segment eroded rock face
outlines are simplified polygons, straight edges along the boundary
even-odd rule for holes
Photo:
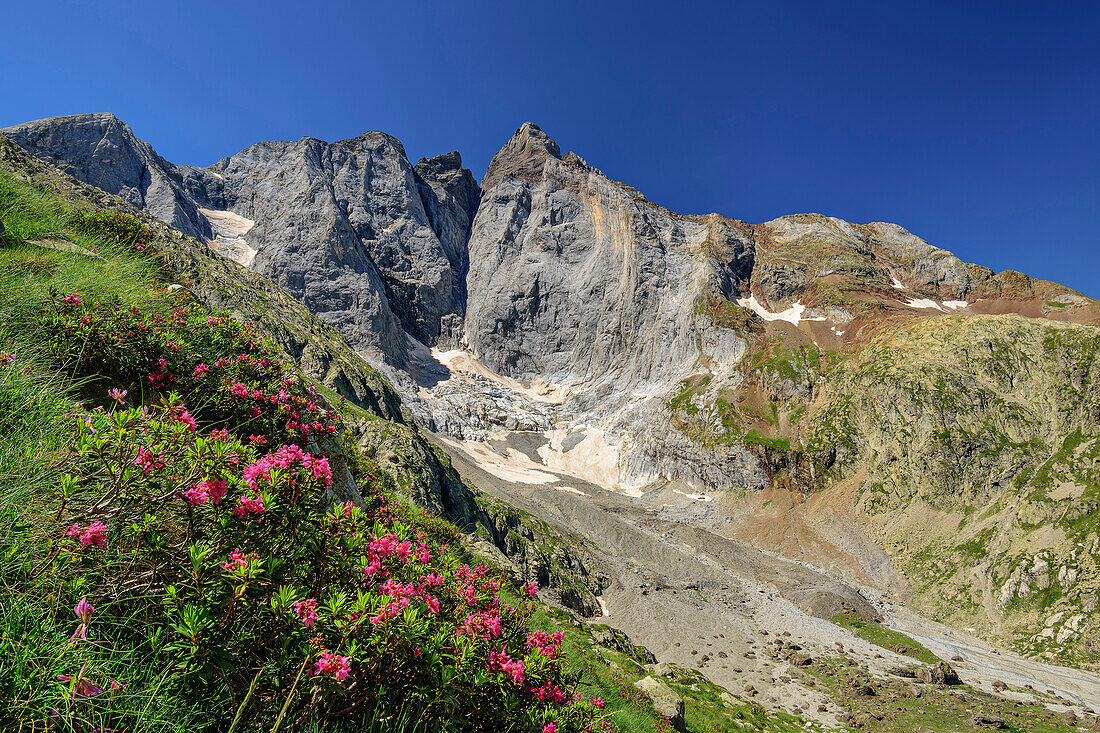
[[[689,443],[659,459],[647,460],[644,445],[678,438],[662,434],[659,403],[671,384],[694,371],[701,357],[721,364],[737,360],[745,345],[697,313],[697,300],[706,293],[733,300],[748,287],[754,249],[748,228],[721,217],[684,217],[652,204],[635,190],[612,180],[571,153],[562,157],[559,147],[534,124],[522,126],[494,158],[483,182],[482,201],[471,231],[466,338],[474,357],[498,374],[530,382],[538,381],[570,391],[562,411],[602,422],[631,446],[631,462],[619,465],[625,480],[664,473],[669,464],[701,457]],[[736,486],[756,471],[753,457],[733,448]],[[722,353],[705,353],[700,344],[720,345]],[[729,471],[714,474],[723,485]]]
[[[256,144],[207,168],[171,165],[113,115],[95,114],[36,121],[3,131],[18,144],[67,168],[74,177],[119,195],[185,233],[205,241],[216,251],[272,280],[341,332],[358,351],[379,353],[387,362],[403,366],[408,346],[406,334],[428,344],[457,331],[465,302],[466,241],[480,191],[456,152],[421,161],[415,171],[399,141],[381,132],[368,132],[354,139],[329,144],[312,138]]]

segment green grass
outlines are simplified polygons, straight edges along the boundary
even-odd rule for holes
[[[58,475],[58,464],[74,437],[72,388],[63,375],[54,374],[41,349],[37,326],[53,295],[78,292],[82,299],[158,308],[153,281],[161,276],[161,268],[151,257],[137,256],[108,234],[85,231],[58,198],[0,173],[0,214],[11,246],[0,249],[0,351],[14,355],[12,362],[0,365],[0,727],[45,726],[56,709],[53,725],[65,729],[92,729],[106,705],[133,731],[182,731],[195,728],[204,711],[187,708],[171,691],[177,681],[159,661],[159,640],[150,639],[139,648],[111,645],[112,631],[100,624],[95,643],[81,647],[70,640],[75,618],[70,607],[58,605],[57,597],[79,594],[79,588],[43,588],[36,580],[50,553],[41,529],[42,518],[51,516],[57,504],[52,490]],[[56,676],[76,674],[86,662],[94,677],[124,680],[124,688],[98,697],[95,704],[72,707],[67,686]],[[26,244],[26,239],[65,239],[100,255],[96,257]]]
[[[885,628],[878,624],[864,621],[850,613],[835,615],[830,621],[836,624],[850,630],[858,637],[878,646],[893,651],[900,645],[906,648],[905,655],[929,664],[935,664],[941,660],[929,650],[905,634]]]
[[[1032,733],[1052,733],[1069,729],[1061,722],[1061,716],[1038,704],[1021,704],[979,691],[965,685],[942,689],[900,678],[881,679],[873,678],[857,667],[851,667],[842,658],[821,659],[802,673],[811,678],[839,704],[847,710],[854,729],[898,733],[952,733],[974,729],[972,721],[976,713],[995,716],[1005,721],[1008,731],[1028,731]],[[870,684],[877,690],[874,697],[862,697],[853,693],[863,684]],[[919,689],[921,696],[912,696],[913,689]]]
[[[146,308],[167,310],[167,305],[161,306],[154,302],[152,284],[164,277],[163,268],[151,257],[138,256],[111,236],[86,230],[60,200],[0,172],[0,215],[12,245],[0,251],[0,329],[19,333],[21,337],[29,336],[50,298],[51,290],[60,293],[78,293],[85,302],[102,301],[127,305],[140,304]],[[97,254],[98,258],[75,252],[66,252],[43,248],[25,242],[49,238],[66,240]]]

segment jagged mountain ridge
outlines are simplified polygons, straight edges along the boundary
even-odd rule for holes
[[[1020,312],[1060,319],[1095,320],[1093,302],[1062,286],[968,264],[890,223],[858,225],[818,215],[793,215],[755,226],[718,215],[681,215],[659,206],[567,152],[533,123],[523,124],[492,160],[479,187],[456,151],[411,165],[399,141],[379,131],[331,144],[314,139],[259,143],[206,168],[171,165],[111,114],[92,114],[35,121],[4,130],[15,142],[66,165],[78,178],[121,194],[182,231],[198,233],[213,249],[268,277],[337,329],[400,389],[410,412],[425,426],[461,439],[482,439],[495,430],[549,431],[577,423],[596,460],[571,468],[601,474],[606,485],[640,485],[660,478],[680,480],[695,488],[763,487],[780,468],[756,446],[728,440],[703,444],[668,416],[667,403],[684,380],[712,379],[711,394],[743,388],[742,358],[754,348],[744,327],[784,332],[787,322],[827,349],[858,341],[880,321],[945,312]],[[476,374],[436,358],[468,346],[465,361],[489,368]],[[537,394],[517,394],[507,379],[530,385]]]
[[[117,194],[187,234],[208,242],[216,251],[273,280],[342,333],[357,350],[380,351],[391,364],[403,365],[406,351],[405,333],[433,343],[463,311],[466,239],[478,198],[476,185],[455,151],[412,166],[399,140],[380,132],[368,132],[354,139],[330,144],[314,139],[258,143],[207,168],[172,165],[111,114],[87,114],[28,123],[3,130],[12,141],[59,164],[78,179]]]
[[[641,485],[659,478],[680,480],[695,488],[763,487],[783,468],[756,445],[735,440],[699,441],[666,404],[689,382],[707,379],[711,396],[744,388],[743,356],[760,346],[753,333],[803,334],[818,348],[835,349],[862,342],[885,322],[934,314],[1019,312],[1031,316],[1090,322],[1100,314],[1093,301],[1059,285],[965,263],[891,223],[854,224],[818,215],[794,215],[755,225],[713,214],[702,216],[672,213],[561,148],[535,124],[525,123],[493,158],[479,187],[456,151],[411,165],[398,140],[378,131],[330,144],[312,138],[259,143],[206,168],[172,165],[111,114],[90,114],[30,122],[3,131],[17,143],[67,166],[76,177],[124,196],[183,232],[199,234],[214,250],[271,279],[337,329],[396,384],[417,421],[453,437],[482,439],[495,430],[549,431],[577,424],[599,463],[573,467],[604,474],[604,485]],[[776,387],[788,396],[812,397],[813,384],[784,379]],[[444,351],[479,366],[476,374],[439,358]],[[738,414],[748,433],[766,427]]]
[[[171,167],[112,118],[96,117],[118,141],[110,152],[130,145],[144,169],[119,190],[140,192],[140,206],[175,217],[193,203],[209,246],[268,276],[338,329],[394,383],[417,422],[452,438],[451,450],[472,450],[489,443],[502,458],[498,477],[543,482],[573,475],[663,506],[678,502],[693,522],[722,524],[727,507],[712,492],[733,488],[790,492],[799,498],[814,490],[855,514],[913,582],[918,608],[1010,638],[1039,632],[1049,603],[1032,601],[1034,588],[1058,586],[1068,619],[1096,610],[1098,539],[1087,523],[1100,492],[1095,475],[1072,460],[1097,440],[1096,302],[1064,286],[970,264],[890,223],[855,224],[815,214],[791,215],[761,224],[671,212],[567,152],[532,123],[524,124],[493,159],[479,187],[454,153],[410,165],[398,141],[378,132],[330,145],[308,138],[292,143],[260,143],[209,168]],[[4,134],[94,180],[98,150],[62,130],[76,123],[65,117],[11,128]],[[979,544],[991,559],[967,578],[941,570],[956,543],[964,554]],[[847,557],[834,569],[872,572],[863,557],[818,537],[826,551]],[[1079,650],[1092,632],[1078,620],[1071,634],[1051,633]],[[525,435],[525,450],[500,441],[508,435]],[[958,512],[983,517],[963,531]],[[833,489],[855,481],[854,495]],[[924,552],[933,540],[943,553]]]

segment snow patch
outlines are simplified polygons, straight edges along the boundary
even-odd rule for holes
[[[932,309],[942,311],[944,310],[939,304],[932,300],[928,299],[910,299],[904,303],[909,307],[919,309]]]
[[[619,478],[619,448],[609,443],[602,429],[586,425],[583,430],[555,429],[543,433],[549,443],[539,447],[537,452],[547,470],[582,478],[589,482],[610,490],[622,491],[631,496],[640,496],[641,492],[632,487],[621,484]],[[571,437],[575,437],[579,433],[584,437],[566,451],[564,442]]]
[[[536,402],[546,404],[561,404],[569,393],[569,388],[561,386],[555,387],[539,380],[526,384],[519,380],[499,375],[480,362],[470,351],[463,349],[454,349],[446,351],[433,347],[429,350],[432,358],[445,366],[449,371],[480,376]]]
[[[437,435],[438,439],[453,448],[459,449],[469,455],[479,467],[497,478],[508,482],[538,485],[553,483],[560,480],[558,476],[539,470],[546,467],[536,463],[523,453],[509,448],[504,450],[503,454],[492,450],[488,444],[477,441],[459,441],[443,435]]]
[[[899,290],[904,290],[905,286],[896,276],[892,276],[892,287]]]
[[[785,321],[797,326],[802,321],[823,321],[827,320],[824,316],[802,318],[802,314],[807,309],[798,300],[789,308],[781,312],[775,313],[768,311],[756,300],[755,295],[750,295],[748,299],[742,298],[736,301],[738,305],[749,309],[766,321]]]
[[[555,486],[554,488],[558,490],[577,495],[582,496],[588,496],[588,494],[580,490],[570,486]]]
[[[254,260],[257,250],[249,245],[244,237],[255,225],[254,221],[230,211],[220,211],[199,207],[198,211],[206,218],[211,227],[214,237],[206,242],[211,249],[247,268]]]
[[[960,308],[968,307],[969,303],[966,301],[953,300],[940,303],[926,298],[920,299],[910,299],[904,303],[909,307],[919,309],[933,309],[943,312],[954,311]]]
[[[701,493],[697,494],[684,492],[677,489],[673,489],[674,493],[684,496],[695,501],[705,502],[709,502],[713,501],[713,497]]]

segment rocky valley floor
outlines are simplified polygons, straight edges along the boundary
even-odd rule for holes
[[[1067,719],[1092,723],[1100,710],[1100,675],[1030,660],[913,613],[878,589],[841,579],[801,559],[795,560],[705,527],[707,501],[665,488],[633,495],[607,489],[553,469],[532,446],[546,440],[539,434],[512,433],[498,440],[473,446],[437,436],[466,482],[559,528],[589,549],[610,581],[599,599],[603,615],[592,620],[619,628],[655,654],[657,660],[696,669],[732,694],[830,726],[858,726],[873,730],[924,730],[909,727],[899,709],[892,723],[873,717],[887,700],[907,701],[908,708],[932,706],[950,727],[983,706],[1001,712],[1017,730],[1057,729]],[[900,633],[955,668],[966,686],[937,691],[926,685],[922,702],[914,678],[895,675],[898,669],[925,667],[914,658],[863,639],[831,620],[846,611]],[[849,691],[852,670],[879,695],[873,707]],[[1012,724],[1010,713],[1023,704],[1030,715]],[[944,701],[960,707],[953,714]]]

